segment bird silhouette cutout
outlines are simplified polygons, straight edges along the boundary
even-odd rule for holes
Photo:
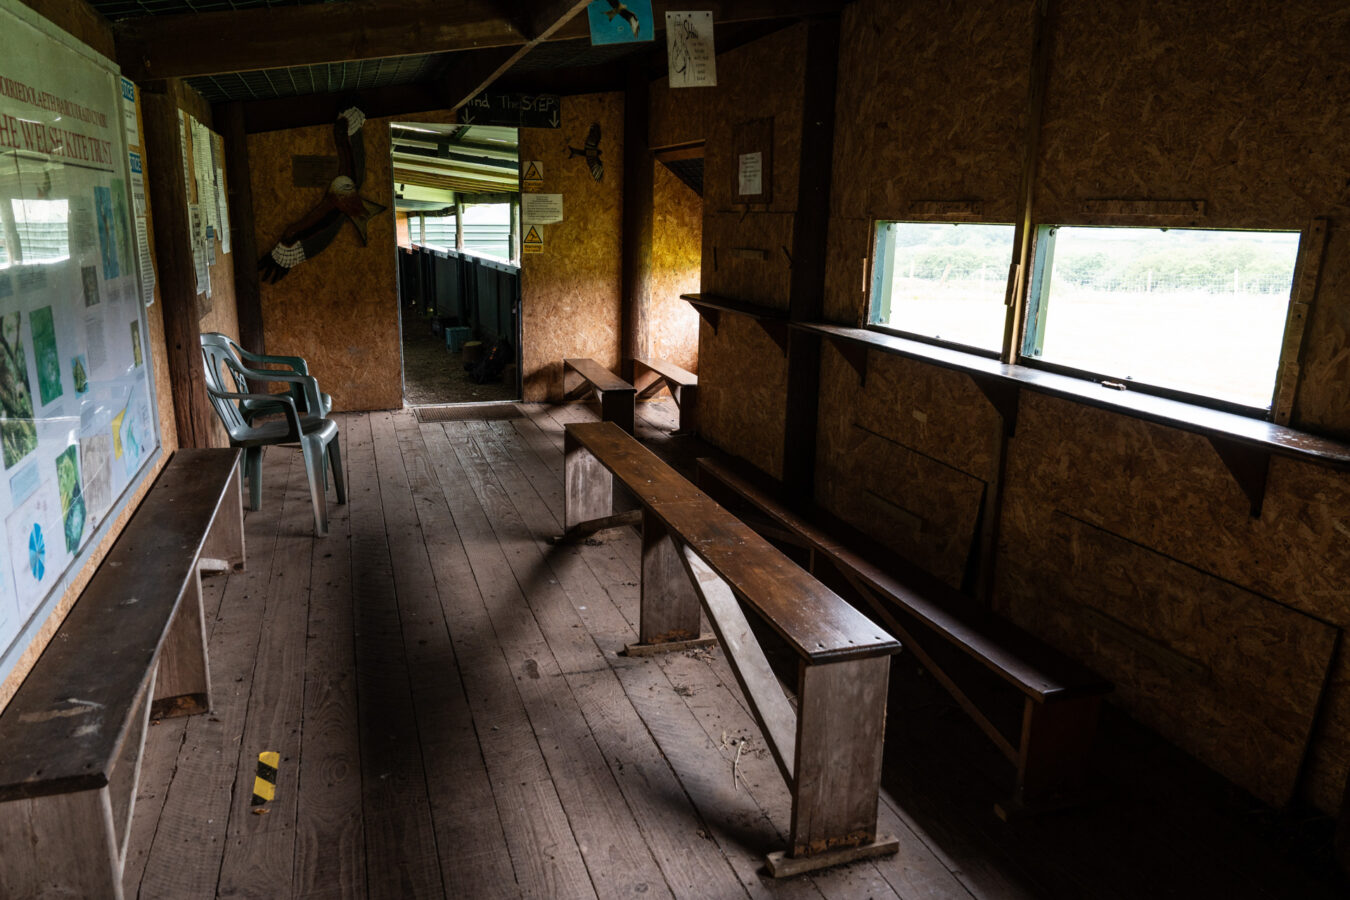
[[[350,221],[359,234],[363,247],[367,242],[367,230],[369,219],[388,208],[365,198],[360,193],[365,173],[365,157],[362,130],[365,118],[360,109],[353,106],[338,114],[333,127],[338,159],[338,173],[327,189],[323,198],[304,217],[288,226],[270,252],[259,260],[258,267],[262,281],[275,284],[296,265],[319,254],[331,243],[346,221]]]
[[[616,16],[621,18],[627,22],[635,39],[640,36],[640,24],[637,15],[633,12],[620,0],[608,0],[611,9],[605,12],[607,19],[612,22]]]
[[[599,146],[601,135],[601,129],[599,123],[593,123],[588,130],[583,150],[569,146],[566,147],[569,159],[579,156],[583,156],[588,164],[593,179],[598,182],[603,179],[604,167],[601,157],[602,152]]]

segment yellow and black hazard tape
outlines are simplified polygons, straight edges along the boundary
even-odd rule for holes
[[[259,754],[251,805],[258,806],[274,799],[276,790],[279,762],[279,753],[275,751],[264,751]]]

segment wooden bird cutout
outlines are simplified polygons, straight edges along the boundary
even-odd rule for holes
[[[602,152],[599,146],[601,135],[601,129],[599,123],[593,123],[588,130],[583,150],[569,146],[566,147],[569,159],[579,156],[584,156],[590,169],[593,179],[599,182],[603,179],[604,167],[601,158]]]
[[[333,127],[338,159],[338,174],[329,185],[323,198],[301,219],[289,225],[268,254],[261,258],[258,264],[262,281],[276,283],[299,263],[315,257],[331,243],[345,222],[351,222],[365,246],[369,219],[388,208],[365,198],[360,193],[365,173],[365,159],[362,129],[365,119],[362,111],[354,106],[339,113]]]

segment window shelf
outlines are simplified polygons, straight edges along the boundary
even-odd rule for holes
[[[1252,516],[1259,517],[1264,496],[1270,456],[1280,456],[1344,471],[1350,469],[1350,445],[1261,420],[1135,391],[1110,389],[1096,382],[1022,366],[1004,364],[996,360],[857,327],[820,323],[792,323],[791,328],[820,335],[831,341],[866,383],[867,349],[920,361],[969,375],[1002,417],[1007,435],[1015,432],[1018,398],[1022,389],[1073,400],[1087,405],[1201,435],[1209,441],[1251,503]]]
[[[680,297],[693,305],[703,319],[708,322],[714,333],[718,332],[722,312],[729,312],[754,319],[775,343],[783,353],[787,354],[788,338],[788,315],[786,311],[712,294],[687,294]]]

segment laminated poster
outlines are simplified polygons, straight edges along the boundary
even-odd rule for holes
[[[146,357],[142,272],[151,277],[144,223],[144,184],[139,155],[128,155],[128,144],[140,140],[135,115],[135,88],[119,76],[113,63],[67,35],[23,5],[0,1],[0,204],[13,212],[13,226],[0,229],[0,680],[12,670],[132,488],[145,479],[159,444],[151,368]]]

